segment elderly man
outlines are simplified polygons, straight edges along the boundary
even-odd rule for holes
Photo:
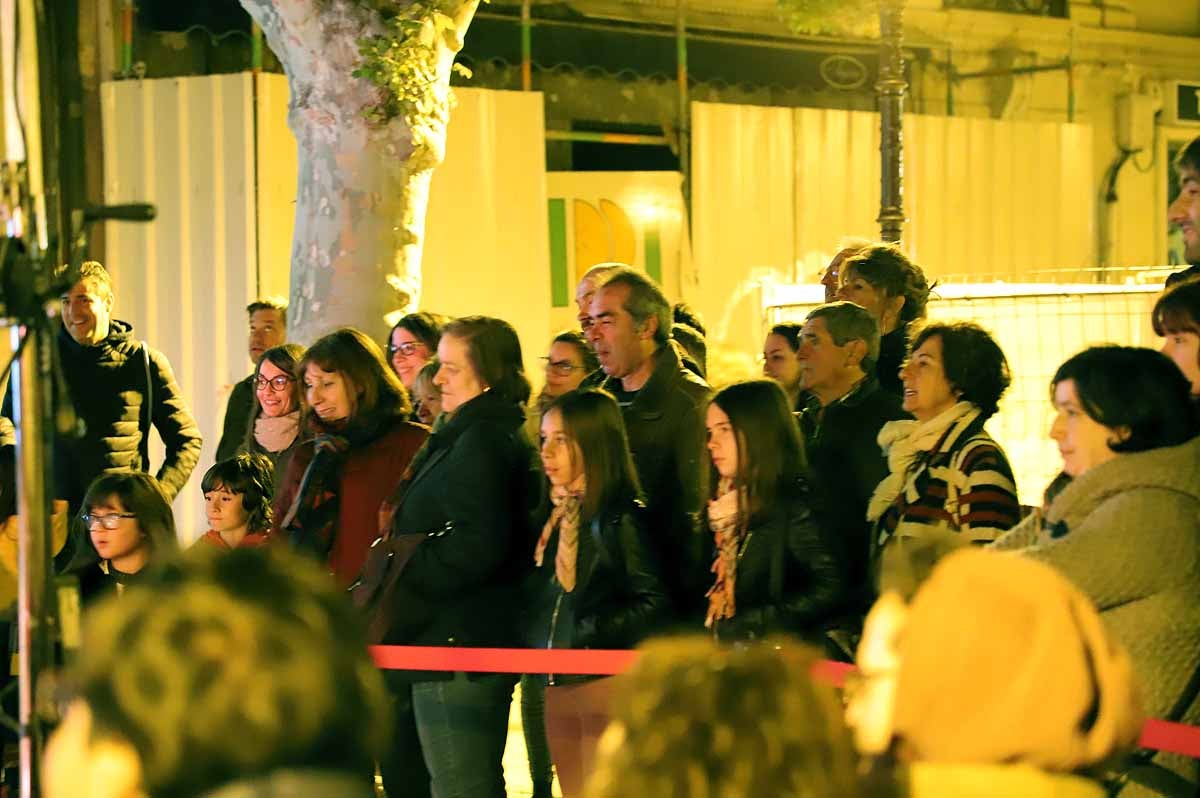
[[[648,509],[647,525],[659,556],[667,586],[682,620],[698,612],[704,598],[707,564],[701,562],[702,541],[698,529],[699,514],[704,505],[708,465],[704,449],[704,413],[712,391],[705,382],[684,366],[669,337],[672,323],[671,307],[658,287],[643,274],[625,267],[609,272],[591,301],[588,336],[606,377],[602,387],[614,395],[622,409],[631,448]]]
[[[249,318],[248,353],[251,361],[256,366],[266,350],[286,343],[286,301],[277,298],[268,297],[257,299],[246,307]],[[233,457],[247,438],[249,421],[255,400],[254,372],[235,385],[228,400],[224,419],[222,436],[217,448],[216,458],[218,462]]]
[[[885,422],[907,417],[897,396],[881,389],[873,373],[880,349],[879,327],[872,315],[859,305],[842,301],[819,306],[808,315],[800,333],[800,345],[796,354],[800,364],[801,410],[798,414],[812,473],[821,524],[842,547],[853,606],[847,607],[852,629],[874,600],[868,579],[869,533],[866,511],[871,494],[889,470],[876,438]]]
[[[187,481],[198,460],[202,442],[198,427],[184,400],[166,357],[135,338],[131,324],[111,318],[114,299],[110,277],[102,265],[95,261],[83,263],[79,281],[61,296],[63,327],[56,340],[68,397],[85,428],[82,437],[56,436],[53,496],[67,500],[72,511],[76,511],[90,482],[103,472],[150,468],[148,445],[151,425],[157,429],[167,452],[156,475],[168,497],[173,499]],[[4,415],[11,418],[11,392],[5,403]]]

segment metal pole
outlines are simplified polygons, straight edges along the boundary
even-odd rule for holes
[[[686,22],[686,0],[677,0],[676,17],[678,111],[679,162],[683,180],[682,189],[685,206],[690,219],[691,201],[690,134],[690,118],[687,35]]]
[[[902,146],[903,99],[908,87],[905,77],[902,47],[902,23],[904,0],[880,0],[879,8],[881,37],[879,77],[876,87],[880,111],[881,137],[881,201],[878,219],[882,241],[900,243],[904,221],[902,177],[903,173]]]
[[[522,91],[532,91],[532,29],[531,10],[532,0],[522,0],[521,14],[522,80]]]
[[[658,136],[638,134],[606,133],[583,131],[546,130],[545,137],[547,141],[564,141],[647,146],[669,146],[670,140],[665,136]]]
[[[255,22],[252,25],[251,37],[252,49],[252,71],[256,73],[261,71],[263,67],[264,52],[263,47],[263,32],[260,26]]]
[[[45,436],[44,395],[40,367],[47,356],[45,335],[34,327],[14,327],[10,336],[14,350],[21,345],[21,335],[31,336],[13,370],[14,409],[17,420],[18,557],[18,692],[19,758],[22,798],[34,798],[39,780],[37,768],[43,741],[35,704],[37,679],[50,661],[50,632],[47,622],[47,563],[49,559],[47,529]]]
[[[134,0],[124,0],[122,11],[122,65],[120,75],[124,78],[129,78],[133,76],[133,38],[135,9]]]

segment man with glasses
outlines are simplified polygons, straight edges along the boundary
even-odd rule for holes
[[[286,343],[286,302],[280,298],[267,297],[257,299],[246,307],[249,318],[248,353],[255,367],[266,350]],[[232,458],[246,439],[255,399],[254,384],[254,372],[249,376],[235,384],[228,401],[224,418],[222,435],[217,448],[216,457],[217,462]]]

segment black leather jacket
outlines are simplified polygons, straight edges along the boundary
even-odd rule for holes
[[[555,532],[546,547],[541,566],[535,570],[531,581],[528,641],[533,648],[571,648],[624,649],[633,647],[643,639],[661,628],[670,616],[670,605],[645,533],[645,510],[639,501],[617,501],[580,528],[576,570],[576,586],[572,592],[565,592],[554,575],[558,536]],[[562,684],[564,677],[550,675],[549,684]],[[576,681],[580,679],[569,677],[564,681]]]
[[[798,479],[786,495],[779,497],[775,510],[762,522],[751,526],[747,532],[737,566],[735,588],[735,616],[715,622],[715,634],[722,641],[751,640],[777,633],[785,633],[812,640],[818,639],[826,625],[837,613],[846,587],[836,548],[818,525],[811,510],[811,500],[807,484]],[[715,558],[715,543],[711,552]]]

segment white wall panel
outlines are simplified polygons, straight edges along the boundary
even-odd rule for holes
[[[744,312],[745,286],[767,279],[813,283],[844,236],[878,237],[879,183],[879,118],[875,113],[814,109],[788,109],[695,103],[693,107],[693,247],[699,287],[692,301],[716,330],[711,344],[746,357],[761,345],[761,319]],[[909,115],[904,118],[904,200],[909,220],[904,233],[904,248],[932,279],[1016,279],[1043,270],[1084,268],[1095,264],[1092,128],[1082,125]]]
[[[684,298],[701,312],[713,342],[746,353],[756,348],[761,305],[759,282],[763,280],[792,280],[797,258],[794,236],[797,224],[794,165],[797,154],[791,109],[693,103],[692,231],[695,284],[684,287]]]
[[[144,201],[156,204],[159,218],[147,225],[107,224],[107,266],[112,273],[116,292],[115,316],[133,323],[135,334],[166,354],[204,435],[204,447],[197,470],[174,504],[181,539],[189,542],[205,530],[199,478],[214,459],[228,388],[250,371],[245,349],[245,306],[257,289],[253,87],[250,73],[235,75],[105,83],[102,88],[106,183],[105,200],[110,203]],[[156,443],[151,454],[156,467],[161,461],[162,447]]]

